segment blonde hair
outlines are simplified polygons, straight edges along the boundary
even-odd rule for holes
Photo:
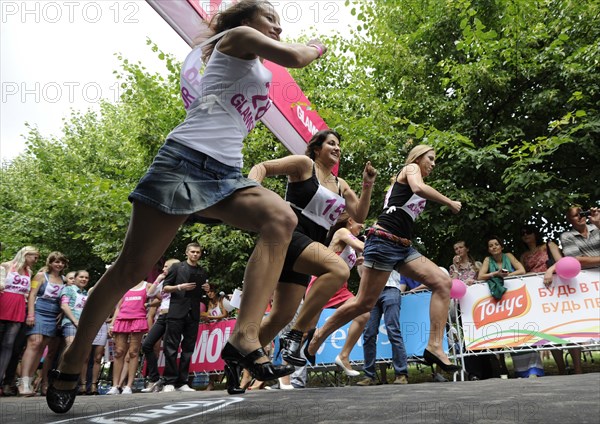
[[[428,152],[430,151],[434,151],[434,148],[428,145],[422,144],[420,144],[411,149],[406,159],[405,164],[406,165],[410,165],[408,164],[414,163],[422,156]]]
[[[39,253],[38,249],[32,246],[26,246],[21,249],[17,253],[14,258],[11,262],[11,266],[16,268],[18,270],[24,268],[25,264],[25,259],[26,255],[31,254],[37,254],[39,257]]]

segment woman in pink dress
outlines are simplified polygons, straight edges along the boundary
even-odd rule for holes
[[[12,261],[7,262],[0,264],[0,381],[3,379],[12,355],[14,342],[17,335],[26,318],[26,299],[29,293],[31,285],[32,266],[36,263],[39,258],[39,252],[35,247],[29,246],[21,248]]]
[[[142,281],[134,287],[126,292],[122,299],[119,302],[116,308],[112,323],[109,327],[109,334],[112,334],[115,342],[115,346],[113,368],[113,385],[106,395],[127,394],[132,394],[132,387],[136,371],[138,367],[138,361],[142,338],[144,334],[148,332],[147,310],[145,306],[148,295],[148,291],[152,290],[152,285],[144,281]],[[127,382],[120,393],[119,386],[119,379],[121,375],[125,361],[125,354],[129,356]]]

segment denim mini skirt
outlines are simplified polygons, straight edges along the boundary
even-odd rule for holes
[[[130,201],[138,201],[171,215],[190,215],[208,208],[232,195],[235,191],[249,187],[260,186],[256,181],[243,177],[240,168],[228,166],[203,153],[169,139],[160,149],[152,164],[129,197]]]
[[[364,247],[363,255],[364,259],[363,266],[383,271],[388,271],[397,270],[399,266],[414,260],[422,256],[414,247],[401,245],[387,239],[377,236],[373,234],[367,238]]]

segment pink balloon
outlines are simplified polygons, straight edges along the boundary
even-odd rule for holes
[[[573,257],[568,257],[568,256],[560,259],[556,264],[556,272],[558,276],[564,279],[570,279],[576,277],[580,273],[581,269],[581,265],[579,261]]]
[[[452,282],[452,286],[450,292],[450,297],[454,299],[461,299],[466,294],[467,288],[466,284],[461,280],[459,279],[453,279]]]

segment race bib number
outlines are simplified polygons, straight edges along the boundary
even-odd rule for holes
[[[51,299],[49,300],[57,299],[59,296],[62,286],[58,285],[48,282],[46,285],[45,290],[42,296],[41,297],[45,299]]]
[[[314,222],[326,229],[328,229],[336,223],[339,217],[345,211],[345,199],[320,185],[319,188],[307,206],[302,210],[302,214]]]

